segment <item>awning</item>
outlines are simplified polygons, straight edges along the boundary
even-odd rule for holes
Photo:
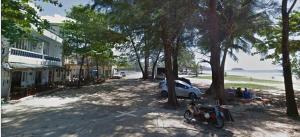
[[[41,68],[39,69],[46,68],[62,68],[59,66],[48,66],[36,64],[29,64],[21,63],[17,63],[13,62],[15,63],[9,63],[9,66],[13,69],[37,69]]]
[[[42,68],[45,66],[37,64],[32,64],[18,63],[9,63],[10,67],[14,69],[29,69]]]

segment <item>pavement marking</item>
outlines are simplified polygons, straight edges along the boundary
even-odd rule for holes
[[[131,113],[133,113],[137,111],[132,111],[128,112],[116,111],[121,114],[114,117],[118,117],[127,116],[138,117],[135,115]]]

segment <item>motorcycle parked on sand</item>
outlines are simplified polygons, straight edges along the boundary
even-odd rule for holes
[[[224,122],[225,118],[223,112],[220,111],[220,106],[208,107],[210,106],[198,106],[194,103],[192,101],[187,107],[187,109],[184,114],[184,118],[189,122],[190,122],[194,119],[197,121],[207,122],[212,124],[217,128],[223,128],[224,126]]]

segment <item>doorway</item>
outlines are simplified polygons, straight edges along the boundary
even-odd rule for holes
[[[41,85],[41,82],[42,78],[41,80],[42,72],[40,71],[36,71],[35,78],[35,85]]]

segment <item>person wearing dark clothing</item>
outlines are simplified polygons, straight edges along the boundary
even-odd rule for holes
[[[243,96],[243,92],[240,87],[238,88],[237,88],[236,92],[236,96],[242,98]]]

